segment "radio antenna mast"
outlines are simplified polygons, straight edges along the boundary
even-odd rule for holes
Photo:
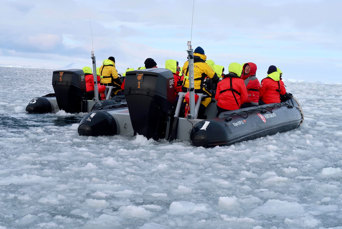
[[[192,119],[196,118],[195,111],[195,99],[194,80],[194,56],[191,42],[192,42],[193,21],[194,17],[194,10],[195,0],[193,0],[192,16],[191,29],[191,34],[190,41],[187,42],[188,48],[187,53],[188,51],[188,56],[189,76],[189,90],[188,88],[189,94],[189,99],[190,115],[188,115],[188,118]]]
[[[192,36],[193,28],[194,14],[195,0],[193,0],[192,14],[191,29],[190,41],[192,41]]]
[[[92,21],[90,17],[90,28],[91,36],[92,46],[91,55],[93,71],[94,83],[94,90],[95,102],[101,104],[100,100],[99,99],[98,85],[97,78],[96,61],[95,55],[94,52],[93,38]]]

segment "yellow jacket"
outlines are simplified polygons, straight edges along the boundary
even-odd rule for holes
[[[100,83],[103,84],[110,84],[114,83],[114,80],[117,79],[118,79],[118,75],[117,71],[115,67],[115,63],[112,61],[108,59],[107,59],[103,61],[103,65],[101,66],[99,70],[101,75],[101,79]]]
[[[195,90],[199,89],[203,89],[201,87],[202,83],[206,77],[213,78],[215,75],[215,71],[205,62],[206,60],[206,55],[197,53],[194,53],[194,88]],[[184,82],[183,86],[186,88],[189,88],[189,77],[188,79],[189,74],[188,65],[189,65],[188,61],[186,61],[183,66],[182,71],[185,77],[184,78]]]

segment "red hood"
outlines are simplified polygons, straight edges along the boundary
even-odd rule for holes
[[[256,75],[257,68],[256,64],[252,62],[249,62],[243,65],[243,69],[242,73],[241,78],[245,80],[246,79],[251,76]],[[245,75],[244,70],[247,64],[250,66],[250,71],[248,75]]]

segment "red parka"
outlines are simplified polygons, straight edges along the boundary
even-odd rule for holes
[[[178,70],[178,62],[176,60],[168,59],[165,63],[165,68],[170,70],[173,74],[174,78],[174,86],[176,95],[178,95],[178,92],[182,92],[182,86],[184,78],[183,76],[180,76],[180,72]]]
[[[86,90],[86,92],[89,92],[94,91],[94,81],[93,74],[85,74]],[[97,76],[97,80],[98,84],[97,83],[99,93],[102,94],[105,92],[105,87],[106,89],[105,85],[102,85],[98,82],[100,82],[100,76]],[[102,96],[101,97],[102,99]]]
[[[178,96],[178,92],[182,92],[182,85],[184,78],[185,77],[178,75],[181,73],[177,71],[175,75],[175,73],[173,73],[174,79],[174,84],[175,90]]]
[[[236,77],[238,76],[235,77],[230,73],[221,81],[217,84],[217,86],[215,98],[217,101],[217,106],[223,109],[228,110],[235,110],[239,109],[241,105],[247,101],[248,94],[243,79]]]
[[[274,103],[279,103],[281,102],[280,95],[284,95],[286,92],[285,86],[282,80],[280,80],[280,74],[278,71],[270,74],[265,78],[263,79],[261,83],[260,94],[260,98],[263,102],[267,104]]]
[[[259,81],[256,76],[257,67],[255,63],[249,62],[243,65],[243,69],[241,77],[244,81],[247,89],[248,94],[248,98],[247,102],[252,104],[254,105],[258,105],[259,103],[259,98],[260,94],[259,91],[261,86]],[[245,68],[248,64],[250,68],[250,71],[246,76],[245,72]]]
[[[125,78],[124,78],[122,83],[121,86],[121,90],[124,90],[125,84]]]

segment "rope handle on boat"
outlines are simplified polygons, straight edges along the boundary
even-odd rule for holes
[[[225,118],[225,121],[230,121],[232,120],[232,116],[238,116],[244,119],[247,119],[249,115],[250,112],[246,111],[241,111],[243,112],[233,113],[229,114],[227,117],[223,117]]]

